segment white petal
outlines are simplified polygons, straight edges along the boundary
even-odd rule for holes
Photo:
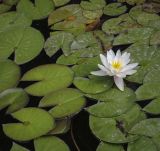
[[[123,72],[127,72],[125,71],[131,70],[139,65],[137,64],[139,63],[134,63],[124,66],[124,68],[120,71]]]
[[[100,58],[103,65],[108,68],[109,66],[107,59],[103,54],[100,54]]]
[[[112,49],[110,49],[107,53],[107,60],[109,63],[113,63],[112,62],[115,57],[115,55]]]
[[[124,91],[124,83],[123,78],[122,78],[115,76],[114,77],[114,81],[117,87],[122,91]]]
[[[129,70],[123,73],[127,74],[125,75],[131,75],[137,72],[137,70]]]
[[[107,73],[101,70],[97,71],[92,71],[91,74],[98,76],[106,76],[107,74]]]
[[[121,51],[119,49],[117,52],[114,60],[116,61],[120,60],[121,56]]]
[[[124,52],[121,57],[121,59],[123,63],[123,65],[127,65],[130,61],[130,53]]]
[[[112,76],[113,76],[112,72],[108,69],[102,65],[98,64],[98,67],[103,71],[107,73],[107,75]]]
[[[121,78],[125,78],[126,77],[126,73],[124,71],[123,73],[119,73],[115,75],[119,77]]]

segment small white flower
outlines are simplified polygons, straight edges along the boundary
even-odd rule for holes
[[[95,71],[91,72],[91,74],[99,76],[104,76],[109,75],[107,76],[112,76],[114,77],[114,81],[117,87],[122,91],[124,91],[124,84],[123,77],[124,79],[127,75],[131,75],[137,72],[135,71],[137,70],[132,70],[139,65],[137,64],[139,63],[135,63],[129,64],[130,60],[130,53],[124,52],[122,55],[120,50],[117,51],[116,56],[112,49],[107,52],[107,56],[100,54],[100,58],[103,65],[98,64],[98,66],[100,69],[99,71]]]

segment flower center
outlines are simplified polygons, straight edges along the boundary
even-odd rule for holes
[[[120,70],[122,66],[122,63],[119,61],[113,61],[112,63],[112,67],[117,70]]]

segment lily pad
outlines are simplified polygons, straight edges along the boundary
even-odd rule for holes
[[[146,119],[136,124],[130,131],[131,134],[135,134],[144,136],[153,137],[160,133],[160,119],[158,118],[152,118],[150,119]]]
[[[85,97],[84,99],[82,92],[81,94],[78,90],[71,88],[66,88],[61,90],[53,92],[47,95],[43,98],[42,99],[39,104],[40,107],[47,107],[56,106],[49,111],[52,115],[52,116],[56,118],[60,118],[73,115],[74,114],[80,111],[85,105]]]
[[[143,108],[144,111],[151,114],[156,114],[154,115],[160,114],[160,98],[156,99],[152,101]]]
[[[69,147],[65,144],[65,142],[58,138],[53,136],[49,136],[45,137],[41,137],[37,139],[34,140],[35,151],[52,151],[50,150],[55,151],[70,151]]]
[[[87,1],[81,1],[81,3],[80,4],[83,9],[88,10],[95,10],[104,9],[102,8],[106,5],[106,1],[104,0],[91,0]]]
[[[13,12],[8,12],[0,15],[0,21],[1,19],[0,26],[0,32],[7,29],[8,28],[14,26],[30,26],[32,22],[32,20],[28,18],[23,14],[22,14],[15,12],[11,11]]]
[[[56,123],[56,127],[48,133],[50,134],[48,135],[62,134],[63,134],[69,131],[71,122],[71,120],[66,118],[67,119],[57,120]]]
[[[62,49],[63,52],[65,56],[67,56],[72,52],[70,48],[70,46],[74,38],[74,36],[70,33],[58,31],[59,32],[53,32],[50,37],[49,37],[45,43],[44,50],[45,48],[46,53],[49,57],[53,56],[58,50]]]
[[[9,106],[6,112],[9,113],[11,113],[17,111],[17,110],[22,108],[26,106],[28,104],[29,98],[25,91],[23,89],[19,88],[15,88],[13,89],[8,89],[4,91],[1,93],[0,94],[0,109],[2,109],[8,106]]]
[[[41,33],[37,30],[31,27],[20,27],[14,26],[16,27],[9,28],[7,31],[1,32],[0,37],[0,44],[1,42],[0,51],[0,59],[5,59],[9,57],[14,51],[15,53],[15,62],[18,64],[23,64],[31,60],[37,56],[39,54],[43,47],[44,39]]]
[[[100,77],[90,76],[88,80],[88,78],[78,77],[75,78],[73,83],[74,83],[75,86],[83,92],[86,93],[94,94],[103,92],[110,89],[112,87],[113,83],[113,82],[110,78],[104,77]]]
[[[16,65],[13,61],[9,60],[1,60],[0,63],[0,70],[1,68],[0,73],[0,92],[1,92],[7,89],[14,87],[16,87],[19,82],[20,76],[20,70],[19,66]]]
[[[146,83],[139,87],[136,91],[136,93],[135,91],[138,100],[145,100],[157,98],[160,94],[160,84],[156,82],[154,83]]]
[[[100,140],[111,143],[122,143],[130,141],[132,141],[136,138],[135,137],[131,137],[129,138],[125,137],[125,133],[124,135],[116,125],[117,125],[117,124],[115,120],[111,118],[100,118],[92,116],[90,116],[89,123],[91,129],[94,135],[100,139]]]
[[[30,151],[28,149],[24,148],[24,147],[19,145],[15,143],[14,142],[10,151]]]
[[[153,136],[152,140],[156,146],[159,151],[160,149],[160,143],[159,145],[160,139],[160,135],[158,135],[154,137]]]
[[[42,65],[34,68],[30,70],[24,74],[21,80],[24,81],[37,81],[37,82],[31,85],[26,88],[25,87],[26,92],[32,95],[37,96],[43,96],[53,91],[59,90],[63,88],[67,87],[72,83],[73,77],[73,71],[68,67],[63,65],[53,64],[45,64],[47,65]]]
[[[128,151],[158,151],[155,144],[153,142],[150,138],[146,137],[142,137],[140,138],[134,142],[129,143],[127,150]]]
[[[114,41],[113,45],[123,45],[130,44],[138,42],[140,42],[144,44],[148,44],[149,43],[149,39],[152,33],[153,33],[153,29],[151,28],[132,28],[134,29],[129,29],[127,33],[122,33],[115,38]]]
[[[58,7],[66,4],[72,0],[53,0],[54,3],[56,7]]]
[[[47,133],[55,127],[54,120],[52,116],[46,111],[41,109],[31,107],[29,108],[25,108],[11,114],[13,117],[14,118],[20,121],[19,123],[13,123],[3,124],[3,130],[6,135],[11,138],[18,141],[26,141],[31,140],[38,137],[43,135]]]
[[[98,94],[86,94],[87,97],[98,100],[104,102],[113,101],[117,101],[125,99],[127,99],[131,101],[134,100],[132,101],[136,100],[136,96],[133,90],[129,89],[130,88],[125,88],[125,90],[123,92],[117,89],[117,88],[113,88],[109,90]]]
[[[19,2],[17,6],[17,10],[19,13],[23,13],[30,18],[34,20],[37,20],[45,18],[51,13],[49,12],[52,12],[54,8],[54,4],[53,1],[49,0],[44,0],[46,1],[40,0],[35,0],[35,3],[33,3],[29,0],[23,0]]]
[[[108,143],[101,142],[98,147],[96,151],[124,151],[123,147],[121,145],[117,145]]]
[[[126,12],[127,8],[126,5],[122,5],[122,3],[112,3],[110,4],[109,4],[105,6],[103,11],[105,15],[112,16],[117,16],[122,14]]]
[[[102,117],[109,118],[118,116],[126,112],[134,105],[132,101],[124,100],[120,100],[116,102],[113,101],[109,102],[104,102],[98,103],[95,105],[93,105],[87,109],[88,112],[93,115],[97,117]]]
[[[91,20],[94,20],[99,18],[103,15],[103,11],[101,10],[97,10],[93,11],[89,10],[83,10],[83,16]]]
[[[151,35],[150,40],[150,44],[153,45],[159,45],[160,43],[160,38],[159,40],[160,32],[159,30],[155,32]]]

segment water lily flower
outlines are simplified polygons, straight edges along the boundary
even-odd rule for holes
[[[130,60],[130,53],[125,52],[121,54],[121,52],[119,49],[116,54],[112,51],[114,50],[109,50],[106,56],[102,54],[100,54],[100,58],[103,65],[99,64],[98,65],[98,66],[100,70],[98,71],[92,71],[91,74],[98,76],[112,76],[114,77],[114,81],[117,87],[122,91],[124,91],[124,84],[123,77],[124,79],[127,75],[131,75],[137,72],[136,71],[134,68],[138,66],[138,63],[133,63],[129,64]]]

